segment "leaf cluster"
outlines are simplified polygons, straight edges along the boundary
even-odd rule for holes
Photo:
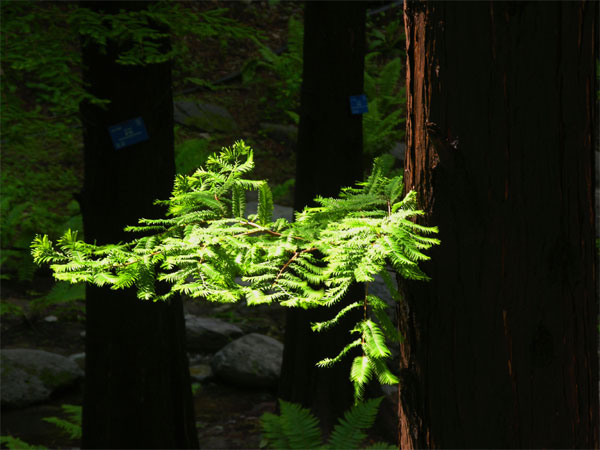
[[[32,244],[32,255],[37,264],[50,264],[56,279],[74,283],[85,282],[117,289],[135,286],[139,299],[166,300],[179,293],[216,302],[245,302],[249,305],[277,303],[284,306],[306,308],[335,306],[344,296],[352,283],[372,282],[377,274],[383,277],[395,300],[400,299],[388,273],[388,266],[405,279],[427,280],[418,263],[429,258],[423,252],[440,241],[428,235],[438,230],[417,224],[412,219],[419,214],[414,193],[403,196],[404,186],[400,177],[386,178],[377,161],[369,178],[353,187],[343,189],[338,198],[317,198],[318,207],[306,208],[297,214],[294,223],[283,219],[272,220],[273,199],[267,182],[244,178],[254,167],[252,150],[241,140],[209,158],[204,166],[190,175],[177,175],[170,200],[158,202],[168,208],[165,219],[140,219],[139,224],[126,229],[143,235],[129,242],[98,246],[78,240],[76,232],[67,231],[55,244],[46,236],[37,236]],[[363,353],[353,361],[351,376],[356,388],[356,399],[360,398],[365,384],[374,376],[383,384],[398,382],[384,362],[390,355],[385,339],[398,340],[398,335],[386,313],[386,304],[378,297],[368,294],[363,298],[350,299],[349,304],[330,320],[312,325],[314,330],[319,331],[335,325],[352,309],[363,308],[363,319],[350,331],[359,337],[337,355],[318,364],[328,366],[338,361],[353,348],[360,347]],[[258,214],[246,214],[245,199],[248,190],[258,190]],[[168,292],[159,295],[155,289],[155,281],[164,281],[171,287]]]

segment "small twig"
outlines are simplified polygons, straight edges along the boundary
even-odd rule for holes
[[[305,249],[299,252],[295,251],[291,258],[288,260],[280,270],[278,274],[273,282],[270,288],[274,287],[280,277],[290,264],[299,256],[304,253],[317,250],[318,249],[314,247],[309,249]]]

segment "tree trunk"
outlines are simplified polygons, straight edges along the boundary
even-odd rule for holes
[[[362,178],[362,116],[351,114],[349,96],[363,94],[366,7],[363,3],[307,2],[305,7],[304,58],[294,207],[297,211],[312,203],[315,196],[338,196],[341,187],[347,186]],[[332,368],[318,368],[314,365],[323,358],[335,356],[351,339],[349,330],[357,317],[349,317],[329,331],[316,334],[310,330],[310,323],[332,318],[336,311],[328,310],[290,310],[287,314],[280,394],[283,399],[300,403],[309,408],[320,418],[322,427],[327,431],[335,424],[336,418],[352,405],[353,392],[349,377],[350,358]],[[349,293],[347,298],[365,295],[362,286],[355,286]]]
[[[417,189],[425,223],[439,225],[442,244],[431,253],[432,259],[424,268],[432,278],[429,283],[403,283],[405,298],[402,319],[406,339],[401,348],[400,443],[402,448],[598,448],[598,344],[597,265],[594,237],[594,208],[593,137],[597,130],[596,83],[594,67],[598,54],[598,2],[547,3],[503,2],[454,3],[405,1],[408,109],[405,178],[407,189]]]
[[[84,392],[82,446],[86,448],[181,448],[198,447],[185,343],[185,332],[181,300],[175,300],[168,303],[155,303],[138,300],[133,289],[115,291],[88,285],[86,292],[86,374]],[[88,103],[81,104],[81,114],[84,126],[85,179],[81,201],[86,241],[101,244],[130,240],[135,236],[123,232],[123,226],[136,224],[139,217],[157,217],[162,212],[153,205],[153,200],[169,198],[174,176],[173,119],[170,63],[135,66],[123,66],[116,63],[120,48],[113,42],[109,42],[104,53],[97,45],[89,43],[83,46],[84,80],[93,95],[111,101],[106,110]],[[108,127],[141,116],[150,140],[115,150],[108,132]],[[141,9],[145,4],[86,2],[84,6],[111,13],[125,7]]]

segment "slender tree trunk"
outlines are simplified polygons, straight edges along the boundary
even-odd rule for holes
[[[299,210],[310,204],[315,196],[337,196],[341,187],[347,186],[362,178],[362,115],[351,115],[349,95],[363,94],[366,7],[360,2],[307,2],[305,7],[304,58],[296,176],[295,209]],[[332,318],[336,312],[329,310],[290,310],[287,315],[280,395],[286,400],[300,403],[312,409],[319,418],[324,429],[329,430],[337,419],[352,403],[353,391],[349,379],[350,357],[346,362],[327,369],[314,367],[322,358],[335,356],[351,339],[349,331],[356,318],[348,317],[332,330],[316,334],[311,331],[309,323]],[[364,295],[363,287],[357,286],[348,293],[348,298]]]
[[[138,300],[133,289],[115,291],[88,285],[86,292],[86,371],[83,412],[83,448],[198,448],[185,343],[185,333],[181,300],[175,300],[169,303],[155,303]],[[96,44],[83,45],[84,80],[95,97],[111,100],[106,110],[88,103],[80,105],[84,128],[85,178],[81,201],[86,241],[101,244],[129,240],[135,237],[122,231],[125,225],[136,224],[139,217],[157,217],[161,212],[152,204],[155,199],[169,197],[174,176],[173,119],[170,63],[153,64],[142,67],[117,65],[118,46],[110,41],[104,53]],[[115,150],[108,132],[108,126],[141,116],[149,136],[148,141]],[[146,4],[86,2],[84,6],[109,13],[124,7],[142,9]]]
[[[420,207],[426,211],[425,222],[439,226],[442,244],[432,252],[432,261],[424,267],[432,279],[429,283],[404,283],[405,301],[402,318],[406,339],[402,346],[399,441],[402,448],[598,448],[598,356],[597,253],[594,242],[594,208],[593,137],[597,131],[596,82],[594,67],[598,54],[598,2],[543,3],[507,2],[455,3],[405,2],[408,100],[406,186],[419,192]]]

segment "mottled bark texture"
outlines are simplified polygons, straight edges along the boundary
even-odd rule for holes
[[[410,283],[403,285],[406,301],[402,316],[406,339],[402,346],[399,442],[403,448],[598,448],[598,344],[597,265],[594,237],[594,136],[597,131],[596,82],[594,67],[598,54],[598,2],[428,2],[405,2],[408,99],[406,189],[417,189],[421,208],[426,211],[425,223],[439,225],[442,244],[431,253],[432,261],[424,267],[432,279],[429,283]]]
[[[180,299],[165,303],[145,302],[137,299],[134,289],[117,291],[90,286],[86,290],[86,357],[83,414],[83,448],[198,448],[185,343],[183,313]],[[170,63],[148,65],[143,67],[118,65],[115,61],[120,49],[113,43],[109,43],[104,53],[96,44],[83,42],[83,78],[91,93],[110,102],[106,110],[88,103],[81,104],[81,115],[84,127],[85,178],[81,201],[86,241],[102,244],[133,239],[133,234],[123,232],[123,226],[136,224],[139,217],[156,217],[163,213],[152,204],[155,199],[169,197],[174,175],[173,119]],[[149,136],[148,141],[115,150],[108,132],[108,126],[142,116]],[[83,2],[83,6],[107,13],[116,12],[120,8],[144,8],[148,3]]]
[[[338,196],[341,187],[347,186],[362,178],[362,115],[351,115],[349,96],[361,94],[363,89],[365,40],[365,4],[358,2],[307,2],[305,8],[304,59],[296,175],[295,209],[300,210],[307,205],[312,205],[314,196]],[[329,431],[341,414],[352,405],[353,391],[349,378],[350,359],[331,368],[316,368],[315,363],[324,358],[335,356],[352,338],[349,332],[357,318],[350,315],[333,329],[316,334],[310,330],[310,323],[333,318],[336,312],[330,308],[325,310],[290,310],[287,314],[280,394],[283,399],[300,403],[312,409],[319,418],[324,429]],[[348,298],[364,295],[363,287],[357,286],[349,291]]]

